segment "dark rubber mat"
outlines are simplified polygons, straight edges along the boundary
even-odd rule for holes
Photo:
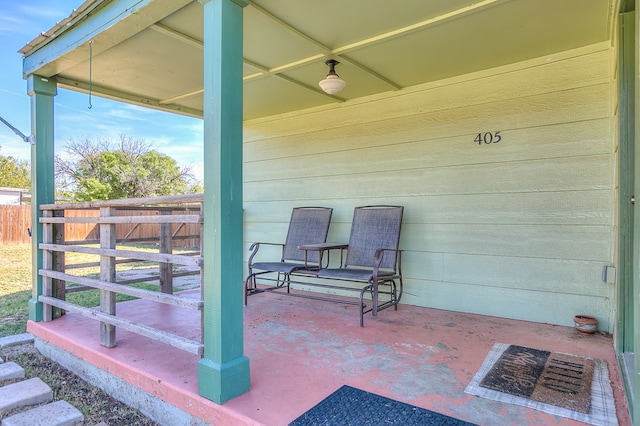
[[[396,425],[411,426],[415,425],[426,426],[475,426],[474,424],[463,421],[418,407],[345,385],[343,386],[292,422],[289,426],[348,426],[371,425]]]

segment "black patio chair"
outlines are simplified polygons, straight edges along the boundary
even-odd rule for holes
[[[252,294],[279,289],[285,287],[289,292],[290,274],[295,271],[303,269],[308,270],[316,270],[321,268],[321,252],[307,252],[297,248],[302,245],[324,243],[326,240],[333,209],[324,207],[298,207],[293,209],[285,242],[284,244],[276,243],[255,242],[250,247],[251,254],[248,261],[248,275],[245,281],[244,303],[247,304],[247,297]],[[255,262],[254,259],[262,245],[274,245],[282,247],[281,257],[279,261]],[[258,288],[258,276],[261,282],[276,284],[265,288]]]

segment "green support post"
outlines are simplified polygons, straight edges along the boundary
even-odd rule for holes
[[[633,289],[631,293],[633,302],[631,324],[625,324],[629,329],[627,337],[633,336],[634,361],[634,377],[632,381],[633,385],[630,397],[627,398],[629,405],[632,422],[635,426],[640,424],[640,326],[636,325],[640,316],[640,209],[634,205],[632,230],[633,234],[632,263]],[[640,188],[640,121],[637,117],[638,107],[640,103],[640,15],[639,11],[640,5],[640,0],[635,0],[634,5],[633,22],[634,26],[633,45],[634,76],[633,97],[634,113],[628,119],[633,119],[634,133],[633,154],[634,158],[633,185],[636,199]]]
[[[221,404],[248,391],[250,386],[249,359],[243,355],[243,305],[242,286],[243,278],[242,233],[243,229],[242,206],[242,183],[243,53],[243,7],[248,4],[248,0],[199,0],[203,4],[204,26],[204,160],[206,165],[205,174],[203,250],[204,263],[203,278],[204,315],[203,328],[204,356],[198,363],[198,387],[200,395]]]
[[[31,98],[31,134],[36,138],[31,147],[31,175],[32,233],[31,237],[32,247],[32,296],[28,304],[29,319],[33,321],[42,321],[42,303],[37,300],[42,293],[42,277],[37,273],[42,266],[42,254],[38,247],[43,239],[43,226],[39,223],[39,219],[42,215],[39,206],[43,204],[53,204],[55,200],[54,169],[54,97],[57,93],[57,86],[55,78],[46,78],[31,74],[27,81],[28,87],[28,94]]]

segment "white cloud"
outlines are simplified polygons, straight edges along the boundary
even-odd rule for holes
[[[19,137],[15,135],[7,127],[6,131],[0,131],[0,155],[5,156],[9,156],[23,160],[30,160],[31,149],[29,144],[24,142]]]
[[[140,116],[140,112],[136,110],[132,110],[129,108],[114,108],[107,111],[105,115],[111,118],[123,119],[127,120],[140,121],[145,121],[146,118]]]
[[[202,161],[198,163],[196,163],[191,165],[191,171],[195,179],[201,182],[205,181],[204,180],[204,162]]]

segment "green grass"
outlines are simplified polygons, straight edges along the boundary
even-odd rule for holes
[[[32,268],[31,261],[31,244],[11,244],[9,245],[0,245],[0,337],[26,332],[26,324],[28,317],[28,302],[31,297]],[[100,295],[97,289],[67,294],[66,300],[70,302],[85,307],[99,306]],[[91,262],[97,260],[96,255],[86,255],[75,253],[68,253],[66,257],[67,264]],[[72,274],[96,278],[99,271],[98,267],[69,270]],[[150,264],[141,262],[118,265],[118,271],[124,270],[150,268]],[[132,286],[149,290],[158,291],[158,284],[139,283]],[[115,297],[117,302],[134,299],[135,298],[119,294]]]
[[[31,295],[31,290],[13,293],[0,298],[0,337],[16,334],[20,334],[26,332],[26,323],[28,318],[27,303]]]
[[[28,316],[27,303],[31,295],[31,244],[12,244],[10,245],[0,245],[0,337],[26,332],[26,323]]]

